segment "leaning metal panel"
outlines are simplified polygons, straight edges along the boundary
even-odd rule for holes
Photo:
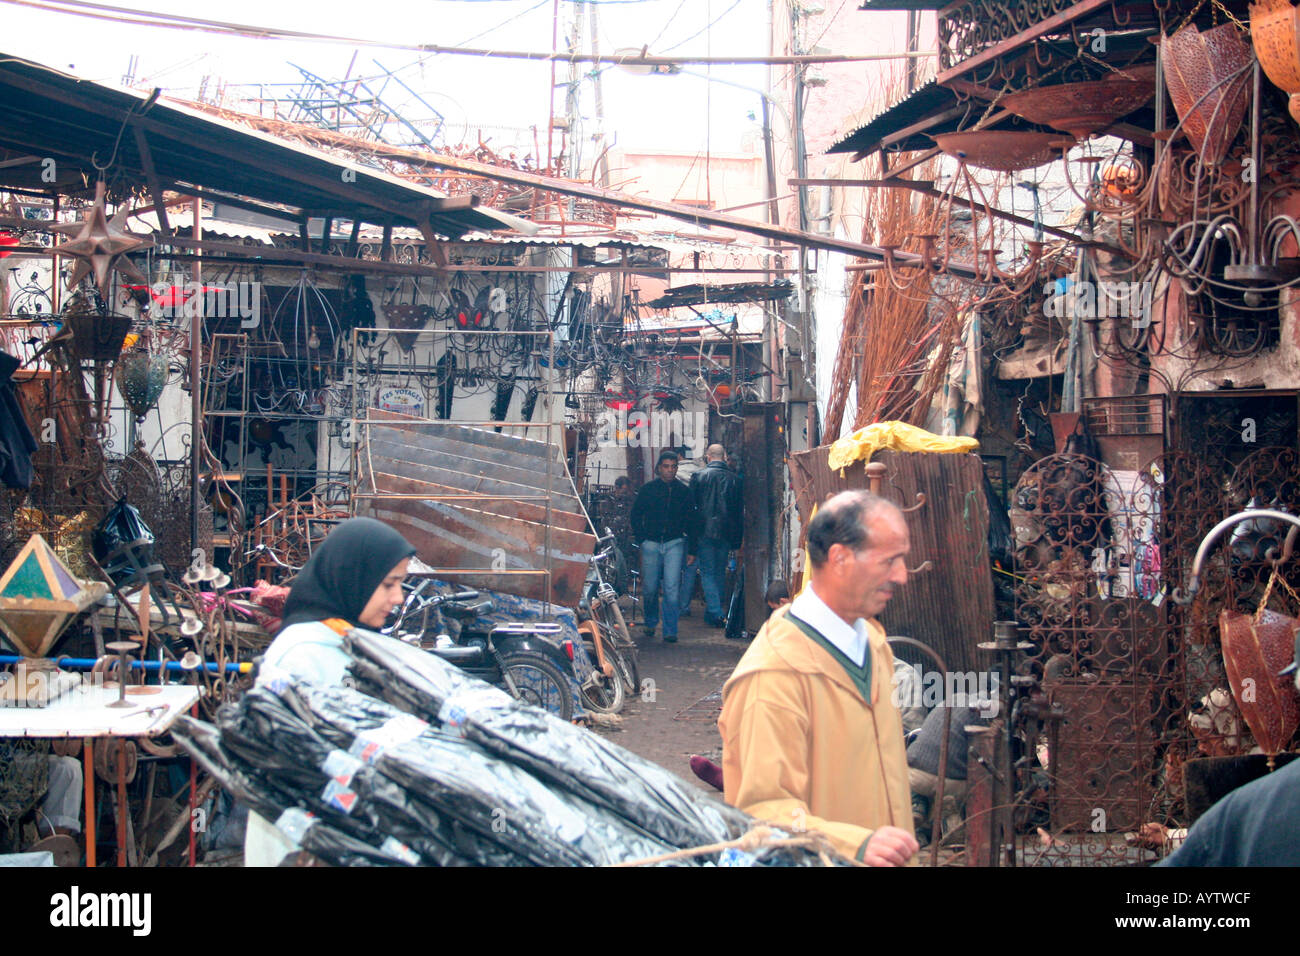
[[[1089,839],[1088,835],[1134,832],[1153,814],[1161,787],[1160,739],[1170,721],[1168,698],[1175,689],[1176,677],[1159,574],[1159,500],[1136,472],[1113,471],[1101,463],[1075,454],[1046,457],[1024,473],[1014,495],[1013,526],[1016,535],[1017,615],[1032,646],[1025,668],[1041,681],[1042,693],[1059,719],[1021,735],[1026,781],[1037,776],[1040,807],[1021,819],[1043,824],[1050,837],[1042,848],[1038,825],[1032,828],[1033,858],[1041,865],[1107,865],[1133,861],[1125,843],[1109,839]]]

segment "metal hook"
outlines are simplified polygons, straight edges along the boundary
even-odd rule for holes
[[[933,562],[928,559],[913,569],[908,569],[908,574],[911,575],[926,572],[933,570]]]
[[[1274,569],[1279,569],[1291,559],[1297,537],[1300,533],[1300,524],[1291,528],[1284,540],[1282,553],[1280,557],[1275,557],[1276,547],[1271,547],[1266,550],[1265,557]]]
[[[1271,509],[1247,509],[1222,520],[1207,533],[1198,547],[1193,563],[1191,575],[1187,589],[1175,588],[1172,595],[1172,600],[1181,606],[1191,604],[1199,590],[1202,567],[1211,545],[1225,529],[1242,521],[1258,518],[1265,518],[1289,523],[1294,526],[1285,540],[1283,555],[1278,561],[1285,561],[1290,553],[1297,532],[1300,528],[1300,518],[1282,511]]]

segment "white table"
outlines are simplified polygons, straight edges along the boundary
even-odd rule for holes
[[[202,687],[177,684],[151,687],[152,693],[132,693],[129,685],[126,698],[133,706],[118,708],[106,706],[119,699],[120,690],[114,681],[104,686],[83,685],[42,708],[14,707],[0,708],[0,737],[53,738],[82,738],[86,828],[86,862],[88,867],[95,867],[95,830],[93,738],[154,736],[164,734],[176,720],[198,701],[203,692]],[[125,866],[125,752],[118,750],[118,864]]]

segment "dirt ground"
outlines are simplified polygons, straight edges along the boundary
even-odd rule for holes
[[[631,628],[640,648],[639,664],[643,693],[629,700],[616,724],[596,728],[614,742],[663,767],[711,794],[718,793],[693,775],[688,762],[691,754],[701,754],[720,763],[722,749],[716,723],[721,704],[720,700],[703,700],[722,686],[749,644],[747,640],[726,640],[721,629],[703,626],[701,602],[697,602],[692,617],[681,619],[677,644],[664,644],[661,637],[644,638],[639,623]]]

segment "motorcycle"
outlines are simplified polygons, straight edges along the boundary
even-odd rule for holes
[[[468,590],[439,595],[427,593],[432,579],[426,578],[404,584],[406,598],[381,631],[434,654],[475,677],[501,687],[518,700],[543,708],[566,721],[574,718],[577,682],[574,666],[576,654],[572,640],[562,637],[562,625],[538,622],[516,622],[494,625],[478,619],[495,608],[491,599],[481,598],[478,591]]]

